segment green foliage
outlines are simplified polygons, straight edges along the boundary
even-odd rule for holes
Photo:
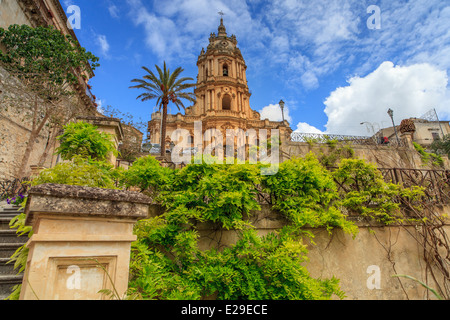
[[[145,299],[183,300],[200,299],[206,297],[213,297],[220,300],[310,300],[329,299],[334,294],[343,299],[344,295],[339,288],[339,282],[336,278],[322,280],[312,278],[302,263],[306,261],[307,248],[298,241],[272,233],[265,237],[259,237],[254,230],[244,230],[241,235],[240,240],[235,245],[220,252],[215,249],[200,251],[196,246],[198,235],[194,232],[177,233],[175,248],[171,251],[170,255],[164,254],[165,250],[149,247],[143,240],[133,244],[133,255],[131,269],[133,276],[130,282],[131,293],[138,293]]]
[[[45,169],[32,181],[32,185],[36,185],[48,183],[94,187],[110,189],[117,189],[115,182],[120,174],[120,169],[116,169],[111,165],[107,163],[83,158],[79,156],[75,156],[71,162],[63,162],[50,169]]]
[[[34,92],[39,96],[46,101],[59,101],[61,97],[70,93],[66,86],[78,83],[78,75],[90,69],[94,70],[98,65],[98,58],[91,53],[80,47],[77,41],[69,35],[65,36],[54,27],[44,27],[40,26],[33,28],[26,25],[11,25],[6,30],[0,27],[0,42],[6,50],[0,52],[0,62],[3,67],[26,84],[28,89]]]
[[[259,210],[260,207],[256,199],[256,186],[261,179],[259,166],[246,164],[235,165],[207,164],[192,164],[177,172],[170,191],[164,194],[165,202],[169,210],[182,206],[190,209],[194,209],[199,212],[202,218],[211,221],[216,222],[226,229],[236,228],[239,229],[244,225],[243,218],[248,215],[253,210]]]
[[[239,164],[223,165],[202,163],[189,165],[181,170],[174,171],[170,178],[162,180],[160,174],[155,174],[153,182],[146,182],[150,186],[161,183],[153,194],[166,209],[164,215],[139,222],[134,230],[139,240],[133,244],[131,270],[130,293],[139,294],[145,299],[200,299],[206,297],[214,297],[218,299],[330,299],[333,294],[343,298],[338,279],[313,279],[305,267],[307,251],[301,240],[301,228],[305,226],[325,226],[330,229],[340,227],[354,235],[358,230],[339,211],[334,202],[338,200],[336,188],[330,175],[312,155],[304,159],[291,160],[280,166],[280,171],[273,177],[260,175],[260,165]],[[248,219],[254,210],[261,209],[256,197],[260,187],[269,192],[275,200],[274,205],[291,220],[291,224],[278,232],[262,237],[257,235]],[[236,244],[224,248],[220,242],[210,250],[199,250],[199,223],[211,223],[216,229],[236,233],[238,240]],[[147,160],[150,166],[157,164]],[[145,180],[152,178],[149,174]]]
[[[328,171],[312,153],[303,158],[295,158],[280,164],[278,172],[272,176],[260,176],[260,165],[237,164],[219,165],[212,162],[189,165],[166,175],[160,173],[157,162],[146,159],[146,165],[153,168],[145,177],[146,185],[141,186],[152,189],[156,200],[164,206],[165,212],[160,216],[139,222],[134,229],[138,239],[132,246],[130,293],[146,299],[196,299],[211,298],[236,300],[317,299],[344,298],[337,279],[313,279],[307,271],[307,249],[303,242],[304,236],[311,240],[312,234],[305,229],[323,227],[330,232],[337,228],[356,236],[358,229],[343,212],[350,212],[388,224],[401,221],[405,218],[399,214],[400,205],[404,199],[414,206],[420,202],[423,192],[421,188],[405,188],[384,181],[380,171],[373,165],[358,159],[341,159],[338,170]],[[249,220],[253,211],[261,209],[256,196],[262,194],[269,198],[273,209],[286,217],[288,224],[281,229],[260,237]],[[205,234],[200,227],[206,223],[212,231],[211,238],[212,248],[206,251],[199,248],[200,239],[205,240]],[[219,239],[225,232],[234,234],[237,240],[235,244],[223,244]]]
[[[402,198],[414,204],[418,201],[423,194],[423,190],[419,187],[405,188],[399,185],[385,182],[380,171],[375,166],[360,159],[343,159],[340,164],[339,168],[333,172],[333,176],[336,182],[341,188],[341,192],[342,206],[352,213],[365,217],[374,219],[385,224],[391,224],[398,221],[403,218],[399,211]]]
[[[16,250],[7,263],[14,263],[14,269],[19,274],[24,272],[27,261],[29,250],[26,244],[25,244],[16,249]],[[9,221],[9,225],[11,229],[15,229],[17,236],[21,236],[26,235],[30,238],[33,234],[32,227],[25,225],[26,214],[21,213]],[[21,284],[20,284],[13,287],[12,293],[8,296],[7,300],[19,300],[20,296],[21,288]],[[20,205],[22,209],[24,209],[27,201],[27,196],[24,200]]]
[[[442,138],[444,139],[439,139],[434,141],[430,147],[431,151],[432,151],[436,154],[443,155],[447,155],[450,159],[450,134],[447,135]]]
[[[174,177],[174,171],[169,168],[162,167],[157,159],[152,156],[145,156],[147,157],[142,157],[135,161],[131,167],[124,173],[123,180],[123,184],[127,187],[131,187],[131,186],[140,188],[141,192],[148,192],[152,195],[157,195],[160,191],[168,189],[172,184]]]
[[[416,150],[421,156],[422,161],[424,164],[428,164],[431,159],[431,164],[434,166],[442,167],[444,163],[442,157],[439,155],[434,153],[430,153],[425,150],[422,146],[415,142],[413,142],[413,144]]]
[[[324,168],[316,157],[310,154],[304,158],[295,158],[280,164],[279,172],[275,175],[266,177],[263,184],[271,195],[274,209],[278,210],[288,218],[296,228],[302,228],[307,226],[314,227],[325,226],[329,231],[336,227],[340,227],[345,231],[355,235],[357,231],[356,227],[346,219],[339,209],[339,196],[331,173]]]
[[[60,145],[56,151],[65,160],[70,160],[77,155],[86,158],[91,158],[97,160],[104,161],[111,152],[117,156],[118,154],[113,141],[112,135],[107,133],[98,131],[96,126],[85,122],[79,121],[81,122],[73,122],[64,126],[64,133],[56,139],[60,140]]]
[[[318,138],[307,138],[306,141],[310,147],[316,146],[318,149],[315,153],[321,164],[326,167],[331,167],[336,165],[341,159],[354,158],[355,152],[349,143],[336,140],[337,139],[330,139],[330,137],[326,135],[322,137]]]

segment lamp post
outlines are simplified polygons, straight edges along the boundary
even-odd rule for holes
[[[372,123],[368,122],[363,122],[359,124],[362,125],[366,124],[368,127],[369,125],[372,130],[372,134],[375,135],[375,131],[374,126]],[[369,127],[368,128],[369,130]],[[370,133],[370,130],[369,131]]]
[[[281,109],[282,113],[282,116],[283,124],[285,120],[284,115],[284,111],[285,103],[282,99],[279,103],[279,105]]]
[[[387,113],[388,113],[388,114],[391,118],[395,133],[398,144],[400,145],[400,143],[397,132],[393,117],[393,110],[391,109],[389,109]]]

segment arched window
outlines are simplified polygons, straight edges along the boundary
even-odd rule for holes
[[[225,94],[222,100],[222,110],[231,110],[231,95],[230,97],[227,93],[226,96]]]
[[[226,76],[230,75],[228,73],[228,65],[225,63],[223,66],[223,76]]]

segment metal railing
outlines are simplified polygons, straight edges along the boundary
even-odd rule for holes
[[[385,140],[374,136],[373,137],[361,136],[340,135],[336,134],[325,134],[305,133],[293,132],[291,135],[291,141],[294,142],[322,143],[329,143],[333,141],[343,142],[351,144],[360,145],[373,145],[396,146],[404,146],[404,144],[401,140],[399,141],[395,140],[390,140],[386,142]]]
[[[3,201],[9,198],[12,198],[17,196],[21,194],[24,195],[28,192],[30,178],[21,178],[23,179],[4,180],[0,180],[0,201]]]

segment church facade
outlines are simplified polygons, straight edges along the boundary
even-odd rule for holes
[[[185,114],[168,115],[166,126],[166,136],[164,140],[166,144],[166,150],[170,150],[173,145],[180,142],[180,136],[173,133],[182,129],[187,130],[189,134],[185,145],[192,148],[204,148],[209,143],[213,142],[217,137],[208,136],[208,130],[215,129],[223,139],[223,146],[226,142],[227,132],[231,130],[245,132],[245,145],[257,145],[260,130],[267,130],[268,140],[272,132],[278,131],[280,143],[290,139],[292,131],[287,121],[278,122],[261,119],[260,113],[252,109],[250,105],[251,94],[247,82],[246,72],[247,66],[240,50],[237,46],[237,40],[235,35],[228,36],[222,18],[217,34],[211,33],[207,50],[202,49],[197,62],[198,70],[197,83],[194,92],[196,96],[196,101],[194,105],[186,108]],[[148,126],[148,134],[151,144],[161,144],[161,112],[154,112]],[[197,139],[197,131],[201,129],[202,139]],[[249,136],[249,131],[257,133]]]

